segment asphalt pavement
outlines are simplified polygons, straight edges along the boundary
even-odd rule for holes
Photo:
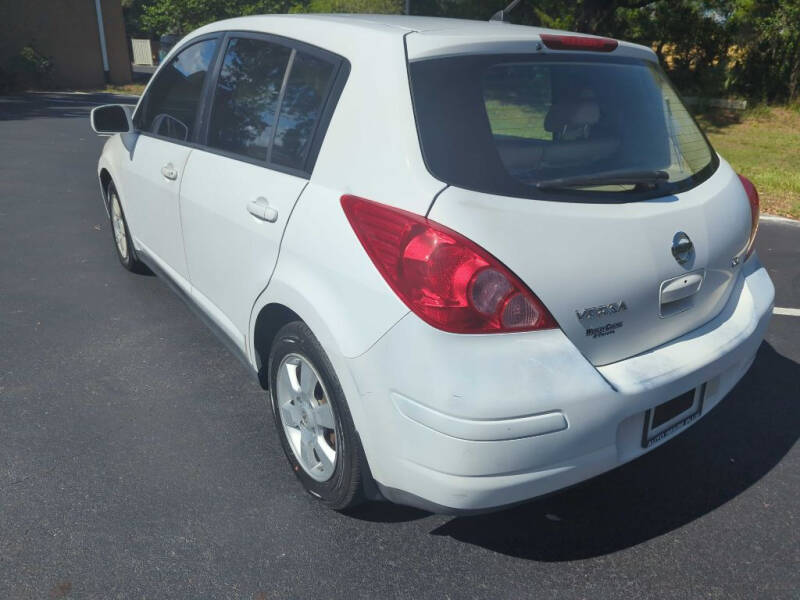
[[[118,265],[94,170],[103,141],[90,131],[87,110],[104,96],[41,95],[0,99],[0,598],[728,598],[800,598],[800,316],[775,315],[753,368],[723,403],[687,432],[640,459],[575,488],[506,511],[475,517],[454,518],[381,503],[369,504],[347,515],[325,510],[303,492],[288,468],[261,390],[237,360],[157,277],[129,274]],[[800,223],[764,220],[757,247],[776,284],[778,307],[800,310]]]

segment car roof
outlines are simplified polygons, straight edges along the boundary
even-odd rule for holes
[[[215,22],[192,33],[189,37],[215,31],[240,30],[260,32],[291,37],[338,53],[350,58],[357,58],[377,38],[394,38],[399,40],[413,32],[414,47],[409,46],[409,60],[442,54],[449,54],[469,51],[470,47],[475,48],[538,41],[542,33],[583,36],[584,34],[496,22],[435,17],[371,14],[312,14],[278,14],[241,17]],[[652,59],[656,56],[650,48],[620,41],[619,54],[632,54]],[[508,51],[519,51],[509,47]]]
[[[211,25],[224,24],[234,22],[238,25],[261,27],[279,23],[295,22],[312,23],[321,23],[331,27],[333,33],[337,30],[345,31],[355,29],[383,31],[387,35],[403,35],[408,32],[453,31],[467,32],[476,34],[482,31],[494,34],[504,30],[523,29],[527,31],[549,31],[540,28],[485,21],[436,17],[375,14],[354,14],[338,13],[332,14],[306,13],[304,14],[278,14],[258,15],[235,18],[216,22]]]

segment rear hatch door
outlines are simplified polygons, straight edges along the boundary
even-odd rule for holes
[[[434,202],[428,217],[462,233],[485,248],[517,274],[546,305],[570,340],[596,365],[614,362],[650,349],[694,329],[719,314],[728,299],[749,234],[750,210],[745,192],[734,172],[715,154],[655,61],[629,54],[537,51],[463,53],[411,59],[409,71],[416,118],[424,159],[432,174],[450,185]]]
[[[439,196],[428,217],[462,233],[492,253],[526,283],[551,312],[567,336],[593,364],[602,365],[635,355],[689,332],[719,314],[728,299],[737,270],[731,262],[741,251],[748,235],[748,207],[735,174],[724,164],[717,176],[681,196],[620,205],[577,204],[504,197],[450,187]],[[694,245],[689,262],[680,265],[672,254],[673,240],[677,232],[684,232]],[[673,292],[671,301],[664,295],[663,282],[675,280],[673,287],[679,291],[684,280],[692,287],[697,281],[700,277],[699,289]]]

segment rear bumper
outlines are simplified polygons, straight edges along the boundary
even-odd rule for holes
[[[519,502],[575,484],[629,461],[670,439],[671,435],[646,450],[641,445],[646,410],[703,384],[707,385],[702,415],[715,406],[747,371],[764,336],[774,301],[774,286],[755,256],[745,265],[725,310],[709,323],[669,343],[632,358],[601,367],[592,367],[560,330],[492,336],[469,336],[448,334],[429,327],[410,313],[363,355],[347,362],[367,422],[357,423],[374,478],[388,499],[443,512],[478,511]]]

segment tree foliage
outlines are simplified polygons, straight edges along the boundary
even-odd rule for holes
[[[246,15],[289,12],[297,3],[293,0],[123,0],[123,8],[125,12],[128,33],[160,36],[164,34],[185,34],[205,24],[223,19]]]
[[[297,3],[294,8],[293,12],[341,13],[367,13],[390,14],[401,14],[404,9],[404,4],[403,0],[310,0],[307,5],[301,3]]]
[[[786,99],[794,102],[800,99],[800,0],[738,0],[731,11],[730,23],[734,36],[735,50],[732,54],[731,76],[730,85],[744,95],[761,100]]]
[[[524,0],[511,14],[512,22],[612,36],[641,43],[653,48],[683,94],[710,95],[741,95],[761,101],[797,101],[800,97],[800,0]],[[239,15],[292,12],[350,12],[401,13],[405,5],[405,0],[123,0],[129,32],[159,35],[166,33],[184,34],[205,23]],[[511,0],[411,0],[411,14],[479,19],[487,19]]]
[[[161,35],[169,33],[174,34],[185,34],[207,23],[222,19],[248,15],[295,12],[350,13],[402,13],[404,8],[404,0],[122,0],[129,34]]]

